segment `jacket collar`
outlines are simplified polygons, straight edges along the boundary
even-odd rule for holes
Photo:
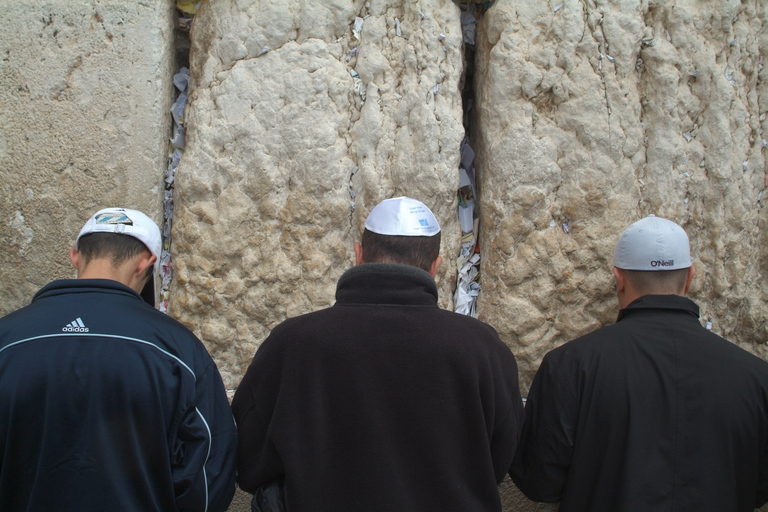
[[[38,291],[33,297],[32,302],[45,297],[74,293],[104,292],[111,293],[123,294],[132,296],[143,302],[141,296],[129,287],[117,281],[106,279],[67,279],[52,281]]]
[[[684,312],[692,315],[698,319],[699,317],[699,307],[692,301],[686,297],[675,295],[645,295],[630,303],[626,308],[620,310],[616,321],[620,321],[630,314],[645,310],[664,310]]]
[[[412,266],[386,263],[365,263],[351,268],[342,275],[337,284],[336,297],[337,303],[344,304],[359,303],[374,304],[427,305],[436,306],[438,297],[436,284],[433,278],[428,272]]]

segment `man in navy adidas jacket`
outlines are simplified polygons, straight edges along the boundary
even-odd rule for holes
[[[151,285],[161,248],[160,232],[154,222],[141,212],[113,208],[99,211],[85,224],[70,255],[79,279],[54,281],[38,291],[29,306],[0,319],[0,510],[8,511],[224,511],[232,500],[235,484],[236,430],[218,369],[200,341],[178,322],[161,313],[142,300],[140,292]]]

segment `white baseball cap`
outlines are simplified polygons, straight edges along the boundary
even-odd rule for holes
[[[162,248],[162,237],[159,229],[153,220],[140,211],[122,208],[107,208],[99,211],[90,218],[82,228],[76,240],[75,248],[79,250],[79,241],[83,236],[94,233],[109,233],[122,234],[134,237],[143,243],[151,253],[157,257],[154,266],[154,272],[140,294],[145,301],[154,307],[155,301],[154,275],[158,270],[160,263]]]
[[[682,227],[672,221],[650,215],[628,227],[620,236],[614,251],[613,265],[620,269],[646,271],[662,271],[682,269],[690,267],[693,263],[690,254],[690,248],[689,239]]]
[[[396,236],[431,236],[440,232],[440,227],[433,213],[422,202],[406,197],[399,197],[382,201],[372,210],[365,222],[365,228],[372,232],[383,235]]]

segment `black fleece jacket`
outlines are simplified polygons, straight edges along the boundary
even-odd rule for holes
[[[233,407],[240,435],[238,465],[240,487],[250,492],[271,481],[284,477],[287,505],[290,512],[315,511],[500,511],[497,485],[508,471],[517,444],[523,416],[515,358],[490,325],[438,308],[435,282],[427,272],[404,265],[368,263],[351,268],[338,281],[335,306],[280,323],[262,344],[235,395]]]
[[[560,512],[698,511],[703,512],[749,512],[768,501],[768,363],[701,327],[698,308],[692,301],[676,295],[645,295],[621,310],[617,322],[559,347],[546,355],[534,380],[528,397],[523,438],[511,475],[522,491],[534,501],[560,502]]]

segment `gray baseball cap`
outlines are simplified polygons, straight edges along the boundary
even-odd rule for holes
[[[669,220],[650,215],[628,227],[620,236],[614,251],[613,264],[617,268],[627,270],[652,271],[662,271],[682,269],[690,267],[692,263],[689,240],[685,231],[677,224]]]

